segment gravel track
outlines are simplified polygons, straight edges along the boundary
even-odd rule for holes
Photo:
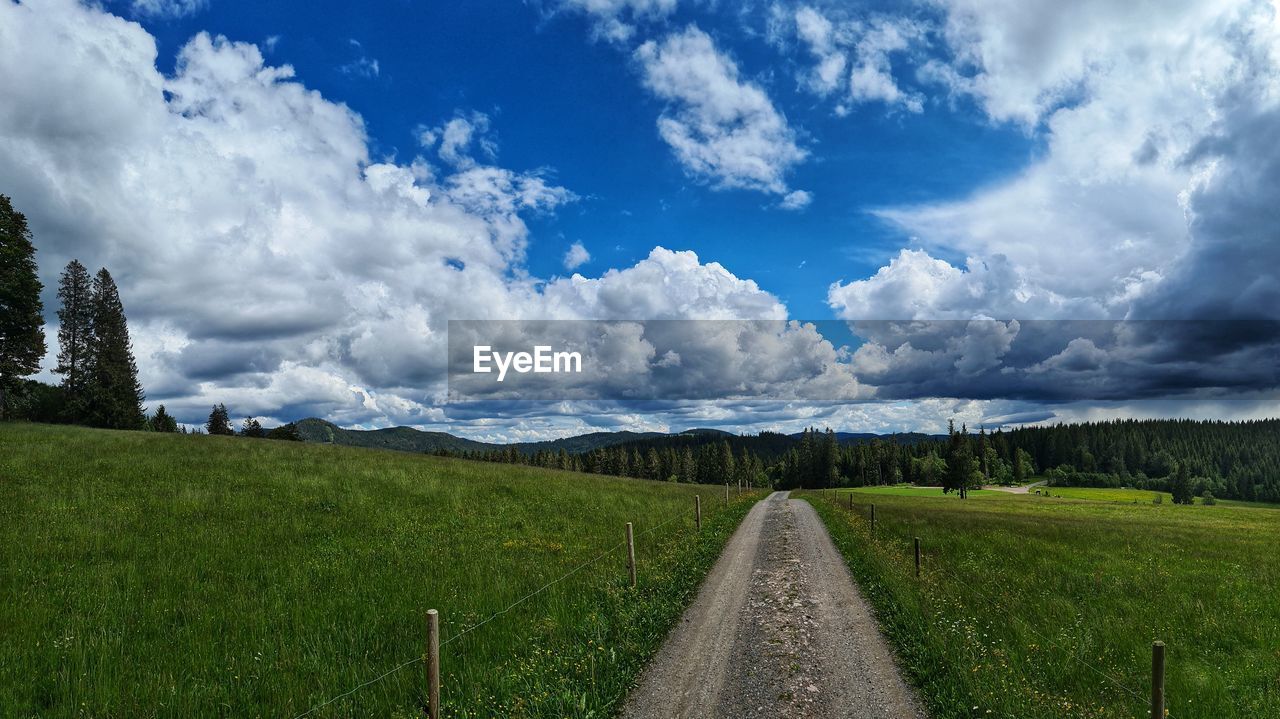
[[[667,639],[624,706],[621,716],[628,719],[698,719],[752,717],[783,717],[823,719],[925,719],[919,703],[901,675],[871,613],[815,511],[808,503],[789,499],[786,492],[776,492],[751,509],[704,582],[699,595]]]

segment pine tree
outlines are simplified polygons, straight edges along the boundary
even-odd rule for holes
[[[224,404],[219,403],[213,407],[206,425],[206,432],[210,435],[220,435],[229,436],[234,434],[229,417],[229,414]]]
[[[46,350],[40,294],[43,286],[39,279],[35,259],[35,250],[25,216],[15,210],[7,196],[0,195],[0,421],[6,417],[6,394],[15,389],[18,379],[36,373]]]
[[[954,427],[954,422],[949,422],[949,445],[946,459],[947,469],[943,485],[944,493],[954,491],[958,492],[961,498],[966,498],[975,470],[975,462],[966,429],[957,432]]]
[[[1175,504],[1193,504],[1193,493],[1191,485],[1190,475],[1187,462],[1179,462],[1175,471],[1170,480],[1170,491],[1172,495],[1172,499]]]
[[[157,432],[174,433],[178,432],[178,426],[176,420],[166,412],[165,406],[161,403],[156,412],[149,420],[150,430]]]
[[[260,439],[265,438],[266,434],[261,425],[255,418],[250,417],[245,419],[242,424],[240,435],[244,437]]]
[[[89,379],[87,370],[90,360],[93,318],[92,280],[85,266],[74,259],[68,263],[61,276],[58,293],[62,306],[58,311],[59,325],[58,335],[59,351],[55,373],[63,375],[62,385],[65,398],[64,414],[66,419],[73,422],[83,421],[87,414],[87,387]]]
[[[89,420],[96,426],[119,429],[140,429],[145,418],[142,407],[144,395],[138,380],[136,363],[132,351],[126,319],[116,284],[108,271],[102,267],[94,278],[93,287],[92,339],[90,343],[89,382]]]

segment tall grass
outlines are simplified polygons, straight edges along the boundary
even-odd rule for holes
[[[1109,503],[1008,496],[1002,501],[962,501],[933,497],[854,494],[854,510],[847,509],[848,493],[802,495],[817,507],[935,717],[1001,717],[1015,719],[1071,717],[1147,717],[1151,642],[1158,639],[1168,644],[1168,717],[1214,719],[1280,716],[1280,603],[1275,592],[1280,575],[1280,515],[1273,509]],[[912,537],[924,541],[923,576],[915,579]],[[877,530],[873,539],[866,518],[870,501],[876,504]]]
[[[3,716],[94,717],[293,716],[423,654],[425,610],[437,607],[446,641],[576,568],[576,573],[447,645],[442,653],[444,710],[447,716],[591,717],[608,715],[687,602],[752,499],[725,503],[718,488],[646,482],[378,451],[206,436],[174,436],[11,424],[0,426],[0,702]],[[312,713],[321,717],[420,717],[425,700],[422,664],[417,662]],[[627,520],[636,525],[640,587],[627,587],[621,541]],[[703,494],[704,531],[693,531],[693,493]]]

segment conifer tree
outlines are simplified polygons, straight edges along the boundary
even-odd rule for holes
[[[89,400],[89,421],[96,426],[119,429],[140,429],[145,418],[142,407],[144,395],[137,377],[137,367],[133,354],[123,307],[116,284],[108,271],[102,267],[94,278],[93,287],[92,339],[90,343]]]
[[[164,405],[161,404],[154,415],[150,418],[149,423],[151,430],[156,432],[175,433],[178,431],[178,426],[175,418],[167,413]]]
[[[975,461],[966,429],[962,427],[961,431],[957,432],[954,427],[954,423],[950,421],[948,433],[950,437],[946,461],[947,465],[947,471],[944,480],[944,493],[954,491],[958,492],[961,498],[966,498],[975,470]]]
[[[0,419],[6,418],[6,395],[16,387],[19,379],[37,372],[46,348],[40,295],[43,286],[38,277],[34,246],[25,216],[15,210],[7,196],[0,195]]]
[[[248,438],[265,438],[266,434],[261,425],[255,418],[250,417],[245,419],[242,424],[240,435]]]
[[[1187,462],[1184,461],[1179,463],[1170,480],[1170,491],[1172,495],[1172,499],[1175,504],[1193,504],[1193,492]]]
[[[63,375],[62,386],[65,398],[64,417],[73,422],[84,421],[88,410],[87,386],[89,382],[88,367],[90,360],[94,305],[92,281],[86,267],[74,258],[68,263],[61,276],[58,292],[62,307],[58,310],[59,326],[58,334],[59,350],[55,373]]]
[[[206,432],[210,435],[224,435],[228,436],[234,434],[229,417],[229,414],[224,404],[219,403],[213,407],[206,425]]]

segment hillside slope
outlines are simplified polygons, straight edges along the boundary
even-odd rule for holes
[[[243,438],[110,431],[61,426],[0,423],[0,706],[5,716],[293,716],[399,666],[406,668],[335,702],[315,717],[421,717],[422,665],[407,664],[423,654],[423,612],[438,608],[444,637],[478,626],[445,647],[445,715],[546,717],[608,715],[693,593],[751,500],[725,503],[718,493],[695,487],[398,453]],[[626,521],[636,526],[640,587],[631,590],[618,546]],[[693,494],[703,493],[704,529],[693,530]]]

